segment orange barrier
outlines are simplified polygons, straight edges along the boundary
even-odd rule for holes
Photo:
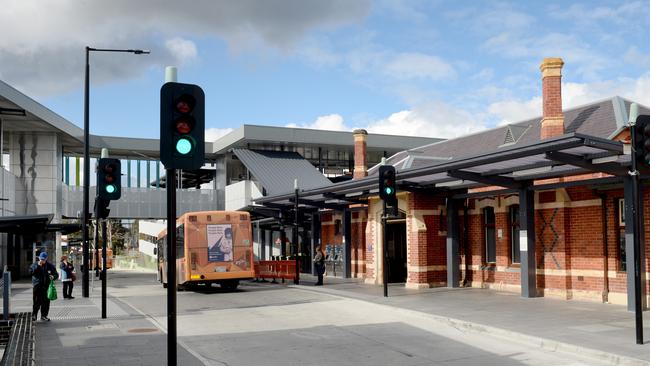
[[[296,270],[296,260],[280,260],[278,261],[261,261],[255,262],[255,277],[265,279],[277,279],[277,278],[293,280],[297,282],[298,280]]]

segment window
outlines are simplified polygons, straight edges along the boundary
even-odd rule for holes
[[[494,208],[490,207],[483,208],[484,223],[485,243],[485,261],[488,263],[496,263],[496,240],[495,223],[495,219]]]
[[[616,200],[616,207],[618,208],[617,213],[616,227],[618,246],[618,271],[626,271],[626,258],[625,235],[625,206],[623,197]]]
[[[177,259],[183,258],[184,256],[184,225],[181,225],[177,227],[176,232],[176,251]]]
[[[513,205],[509,207],[510,227],[510,233],[511,255],[511,263],[516,264],[520,263],[520,236],[519,213],[519,205]]]

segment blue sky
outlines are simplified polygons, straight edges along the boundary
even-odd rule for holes
[[[91,134],[157,138],[159,133],[159,93],[166,65],[178,66],[179,81],[202,85],[206,95],[206,133],[211,140],[244,123],[340,130],[367,128],[370,132],[445,137],[451,137],[541,115],[541,86],[539,65],[544,57],[563,57],[563,101],[567,108],[618,94],[650,106],[650,44],[648,40],[650,1],[511,1],[369,1],[337,0],[219,1],[199,0],[191,2],[145,0],[139,1],[8,0],[0,19],[0,32],[14,35],[0,40],[0,78],[76,124],[83,125],[84,46],[152,49],[151,56],[93,52],[91,56]]]

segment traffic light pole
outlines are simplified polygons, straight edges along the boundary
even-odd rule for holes
[[[166,174],[167,180],[166,184],[167,198],[167,281],[168,285],[167,290],[167,308],[168,312],[167,321],[167,351],[168,365],[173,366],[177,366],[177,331],[176,314],[177,310],[176,295],[177,288],[176,273],[176,178],[176,171],[173,169],[166,169]]]
[[[387,269],[388,262],[387,239],[386,235],[387,231],[386,229],[387,217],[387,208],[386,201],[382,200],[383,204],[382,223],[382,232],[383,230],[382,238],[383,236],[382,242],[383,260],[382,264],[383,268],[383,285],[384,297],[388,297],[388,267]]]
[[[102,248],[102,274],[101,278],[102,282],[102,309],[101,311],[102,315],[102,319],[107,319],[107,305],[106,301],[107,291],[107,223],[107,219],[102,219],[102,239],[103,243]]]
[[[646,269],[642,266],[640,253],[641,245],[641,223],[642,201],[639,196],[640,172],[639,174],[637,160],[634,152],[631,161],[631,170],[629,173],[632,177],[633,214],[632,221],[633,219],[634,264],[635,316],[636,344],[643,344],[643,323],[641,277],[642,269],[644,274]],[[630,124],[631,146],[637,148],[637,143],[636,139],[638,138],[635,128],[636,121]]]

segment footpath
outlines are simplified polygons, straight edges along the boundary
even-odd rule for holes
[[[586,356],[609,362],[615,365],[650,365],[650,316],[646,310],[643,318],[645,345],[636,345],[634,312],[628,312],[624,306],[608,304],[563,300],[543,297],[527,299],[516,294],[476,288],[436,288],[420,290],[408,290],[401,284],[389,285],[389,297],[383,297],[383,286],[366,285],[361,280],[351,279],[325,278],[325,286],[313,286],[316,277],[301,274],[301,285],[290,285],[304,290],[367,301],[392,307],[396,311],[415,311],[427,314],[431,319],[469,331],[482,333],[488,336],[496,336],[547,350],[557,350]]]
[[[383,287],[364,284],[361,280],[325,278],[325,286],[314,286],[314,277],[301,274],[301,285],[258,283],[254,286],[286,286],[302,291],[312,291],[339,297],[352,298],[385,306],[394,312],[426,314],[431,320],[456,327],[460,329],[552,351],[557,350],[595,358],[616,365],[650,365],[650,341],[643,345],[635,344],[634,312],[628,312],[624,306],[546,298],[525,299],[516,294],[474,288],[409,290],[400,285],[389,285],[389,297],[383,297]],[[101,295],[97,281],[89,298],[80,298],[80,286],[75,287],[75,299],[53,301],[50,313],[51,322],[39,321],[35,323],[35,353],[36,365],[154,365],[158,366],[166,364],[166,336],[149,317],[115,298],[108,297],[108,319],[101,319]],[[32,298],[31,283],[14,283],[12,287],[12,312],[31,311]],[[178,347],[178,365],[203,365],[206,361],[185,347]],[[650,326],[644,328],[645,339],[650,340]],[[650,325],[650,317],[645,313],[644,324]]]
[[[61,297],[62,291],[60,281],[57,280],[59,299],[52,302],[49,315],[50,322],[39,320],[34,323],[35,343],[35,365],[54,365],[77,366],[86,365],[111,366],[144,365],[160,366],[167,364],[167,335],[156,327],[149,319],[130,307],[109,297],[107,301],[107,319],[101,319],[101,282],[97,281],[88,298],[81,298],[81,286],[75,286],[74,293],[75,299],[65,300]],[[23,312],[31,312],[32,300],[32,288],[30,283],[20,282],[12,284],[12,313]],[[178,365],[204,365],[184,348],[178,347]]]

